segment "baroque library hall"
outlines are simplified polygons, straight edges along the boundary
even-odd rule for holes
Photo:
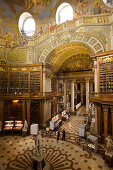
[[[0,170],[113,170],[113,0],[22,0],[0,0]]]

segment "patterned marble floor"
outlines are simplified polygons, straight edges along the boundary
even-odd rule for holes
[[[64,128],[66,132],[66,141],[62,141],[60,137],[59,143],[58,141],[57,143],[56,137],[56,133],[54,132],[51,133],[51,136],[47,137],[46,136],[44,131],[42,132],[43,136],[41,140],[41,146],[44,153],[45,151],[45,161],[49,163],[51,166],[51,170],[104,170],[109,170],[112,168],[109,168],[99,154],[92,152],[86,149],[84,150],[83,151],[82,147],[77,144],[75,140],[78,135],[78,125],[82,123],[83,123],[83,118],[82,113],[84,113],[84,108],[82,107],[83,108],[79,109],[76,116],[70,116],[69,121],[64,121],[61,127],[60,126],[60,130],[61,132]],[[35,143],[34,136],[30,135],[26,137],[22,137],[18,135],[12,135],[14,136],[9,135],[11,136],[1,136],[0,139],[0,170],[32,170],[32,155],[35,147]]]

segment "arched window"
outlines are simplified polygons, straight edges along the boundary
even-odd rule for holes
[[[66,3],[62,3],[58,8],[56,12],[56,21],[57,25],[60,24],[65,23],[63,22],[69,21],[73,19],[73,9],[70,4]]]
[[[35,31],[35,21],[31,14],[27,13],[29,12],[25,12],[20,16],[19,20],[18,25],[20,33],[25,37],[32,37],[34,35]]]

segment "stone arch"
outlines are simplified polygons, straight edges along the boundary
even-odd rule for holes
[[[56,48],[59,46],[60,46],[67,43],[73,42],[77,43],[81,43],[87,46],[87,49],[88,47],[93,54],[94,54],[102,52],[104,52],[104,47],[103,45],[96,37],[92,36],[86,34],[86,35],[82,33],[80,34],[81,33],[77,34],[76,34],[72,36],[70,34],[61,36],[59,39],[57,39],[54,41],[50,43],[50,47],[49,49],[45,48],[41,54],[39,60],[39,62],[46,62],[46,59],[49,54],[50,53]]]

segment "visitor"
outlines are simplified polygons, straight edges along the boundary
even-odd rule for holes
[[[65,140],[65,130],[63,130],[62,133],[62,140],[66,141]]]
[[[57,143],[59,141],[60,135],[60,131],[58,129],[57,134]]]

